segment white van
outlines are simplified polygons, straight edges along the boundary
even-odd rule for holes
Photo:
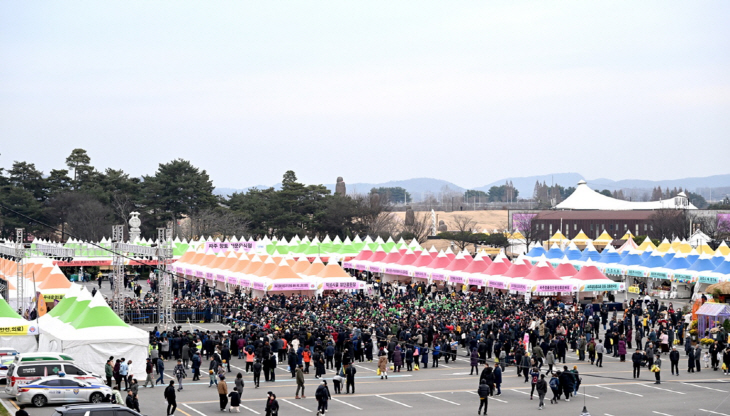
[[[14,361],[8,366],[7,381],[5,388],[5,393],[15,397],[18,393],[18,386],[30,383],[38,378],[65,373],[67,378],[99,384],[105,384],[105,380],[100,376],[82,369],[73,363],[73,358],[65,354],[59,353],[29,353],[16,355]]]

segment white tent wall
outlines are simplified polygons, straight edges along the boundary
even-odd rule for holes
[[[38,351],[38,343],[35,336],[31,335],[19,335],[17,336],[0,336],[0,345],[4,348],[13,348],[17,351],[23,353],[30,353]]]
[[[145,366],[148,355],[148,335],[145,331],[135,328],[113,327],[93,328],[93,327],[75,331],[70,334],[61,334],[57,335],[47,332],[41,334],[39,344],[44,352],[62,352],[71,356],[80,367],[86,370],[103,376],[105,363],[111,355],[116,359],[124,357],[128,363],[131,359],[130,374],[134,375],[138,380],[145,377]],[[117,335],[108,334],[108,337],[99,336],[108,331],[117,333]]]

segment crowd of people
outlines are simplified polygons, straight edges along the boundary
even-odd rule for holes
[[[296,398],[304,397],[304,374],[314,373],[321,383],[315,395],[320,413],[325,413],[330,392],[324,376],[331,373],[334,394],[355,394],[356,362],[377,362],[377,373],[386,381],[389,372],[422,371],[456,359],[459,354],[469,359],[473,374],[479,375],[478,392],[486,412],[487,397],[501,394],[502,374],[509,365],[532,386],[531,398],[537,392],[540,408],[549,386],[553,393],[552,403],[568,399],[578,391],[582,380],[575,366],[570,370],[566,365],[566,354],[575,353],[579,359],[601,367],[606,353],[625,361],[629,354],[637,378],[642,367],[651,370],[659,383],[663,354],[671,362],[672,374],[679,374],[677,346],[685,349],[689,371],[699,370],[700,346],[694,347],[686,335],[688,322],[683,312],[656,300],[649,302],[631,300],[623,305],[622,311],[609,311],[606,305],[566,305],[557,297],[526,303],[523,296],[495,293],[434,290],[432,286],[421,283],[395,289],[386,284],[379,287],[379,296],[368,296],[362,293],[335,293],[315,297],[274,295],[258,298],[217,292],[203,285],[187,284],[175,299],[175,307],[203,310],[207,319],[229,324],[228,331],[184,330],[181,325],[170,331],[153,331],[150,335],[150,357],[147,371],[150,382],[152,370],[159,373],[158,382],[163,382],[164,360],[179,360],[175,372],[179,390],[185,377],[184,371],[190,369],[194,380],[200,380],[202,371],[207,370],[211,387],[216,385],[223,410],[229,401],[238,403],[243,392],[241,373],[236,374],[240,383],[230,393],[225,383],[232,359],[245,361],[245,372],[253,375],[253,388],[260,388],[262,372],[265,382],[275,382],[277,365],[287,365],[287,374],[297,383]],[[726,344],[727,334],[720,334],[710,351],[713,367],[727,369],[730,365],[730,350]],[[157,306],[157,293],[151,292],[140,298],[128,298],[128,308]],[[276,403],[275,395],[269,394],[267,409]]]

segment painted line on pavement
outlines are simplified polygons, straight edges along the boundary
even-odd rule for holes
[[[640,397],[643,397],[643,395],[625,391],[611,388],[600,385],[598,385],[594,386],[597,387],[605,389],[623,393]]]
[[[711,390],[719,392],[727,393],[727,391],[716,389],[708,387],[685,382],[681,383],[687,385],[688,385],[700,388]]]
[[[698,409],[701,411],[717,415],[722,416],[730,416],[730,415],[723,413],[721,413],[714,411],[703,409]]]
[[[355,364],[354,366],[368,371],[377,372],[377,370],[375,370],[359,365]]]
[[[508,403],[507,401],[490,396],[491,397],[487,400],[494,400],[503,403]],[[473,395],[478,395],[478,393],[471,391],[466,391],[466,393],[475,394]]]
[[[584,393],[579,391],[579,392],[576,393],[577,396],[577,394],[584,395],[586,397],[588,397],[596,399],[600,399],[599,397],[590,395]]]
[[[521,391],[522,390],[513,389],[511,390],[509,391],[511,391],[524,394],[526,395],[530,395],[530,393]]]
[[[401,405],[405,407],[412,408],[412,406],[396,401],[386,397],[379,395],[374,396],[377,397],[378,397],[387,401],[388,401]]]
[[[655,414],[656,414],[664,416],[674,416],[669,414],[656,411],[651,411]]]
[[[453,402],[442,398],[425,393],[420,393],[423,395],[439,400],[455,405],[460,405],[459,403]]]
[[[239,406],[241,407],[252,412],[256,414],[260,414],[260,413],[252,409],[242,405]]]
[[[182,403],[182,405],[199,414],[203,416],[208,416],[203,413],[184,403]]]
[[[280,399],[284,402],[299,408],[307,412],[311,412],[312,411],[308,409],[292,402],[288,400],[282,399]]]
[[[358,410],[362,410],[362,409],[356,406],[346,402],[338,399],[336,398],[332,398],[333,401],[337,401],[338,402],[346,405],[349,406]]]
[[[683,395],[687,393],[672,390],[656,387],[651,385],[643,384],[639,384],[637,385],[643,386],[649,388],[666,391],[672,393]]]

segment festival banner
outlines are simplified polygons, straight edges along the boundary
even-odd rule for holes
[[[353,268],[353,264],[352,261],[345,261],[347,262],[343,262],[342,267],[347,269],[347,268],[351,269]]]
[[[109,266],[112,264],[111,260],[74,260],[69,262],[59,261],[54,261],[53,264],[62,267],[77,267],[82,266],[86,267],[91,266]]]
[[[507,289],[508,285],[504,282],[499,280],[495,280],[489,279],[488,282],[488,287],[498,289]]]
[[[318,289],[325,290],[354,290],[363,288],[364,286],[363,282],[352,281],[354,282],[341,281],[329,282],[325,281],[325,282],[320,283]]]
[[[188,269],[186,268],[184,272],[185,275],[189,276],[193,276],[193,271],[192,269]]]
[[[624,284],[616,282],[610,282],[608,283],[589,283],[582,285],[579,289],[580,292],[589,292],[594,291],[592,292],[609,291],[620,291],[624,290]]]
[[[449,278],[449,282],[456,284],[463,284],[465,283],[464,279],[465,280],[462,276],[454,275],[450,275]]]
[[[384,270],[383,269],[381,266],[377,265],[372,265],[368,268],[370,272],[375,273],[380,273]]]
[[[633,269],[629,269],[627,273],[628,276],[635,277],[645,277],[644,274],[645,273],[641,270]]]
[[[485,278],[475,277],[468,277],[467,281],[469,285],[472,285],[482,287],[486,285],[486,281]]]
[[[216,274],[215,279],[218,282],[225,282],[226,280],[225,276],[220,274]]]
[[[29,325],[17,325],[15,326],[6,326],[0,327],[0,336],[9,336],[28,335]]]
[[[54,302],[56,300],[61,300],[66,296],[62,294],[44,294],[43,297],[45,301],[45,302],[50,303]]]
[[[407,270],[400,268],[390,267],[386,267],[385,269],[385,273],[388,274],[396,275],[407,276]]]
[[[261,282],[254,281],[253,283],[252,281],[252,288],[255,290],[265,290],[266,288],[266,287],[265,283]]]
[[[193,272],[195,273],[195,277],[202,278],[204,277],[204,275],[202,271],[196,270]]]
[[[720,279],[717,277],[704,275],[700,275],[699,277],[698,275],[698,282],[700,283],[711,284],[715,284],[720,282]]]
[[[214,274],[211,272],[205,272],[205,279],[208,280],[214,280]]]
[[[532,286],[524,283],[511,282],[509,285],[509,290],[513,291],[522,292],[529,292],[531,288],[529,287]]]
[[[446,276],[444,272],[435,272],[431,273],[431,280],[440,281],[444,281],[446,278]]]
[[[569,284],[544,284],[542,283],[535,286],[532,291],[535,292],[570,292],[574,291],[573,285]],[[520,291],[522,290],[517,289],[513,289],[511,285],[511,289]]]
[[[238,284],[238,279],[235,277],[231,276],[227,276],[225,279],[228,284],[230,285],[234,285]]]
[[[693,278],[692,274],[688,273],[679,273],[675,272],[672,276],[672,279],[677,282],[683,282],[681,283],[687,282],[691,282]]]
[[[604,269],[604,273],[610,275],[619,276],[623,274],[621,269],[620,268],[612,267],[607,267]]]
[[[427,279],[429,278],[427,273],[423,271],[417,270],[418,271],[414,271],[413,277]]]
[[[244,278],[240,278],[238,281],[239,286],[243,287],[244,288],[248,288],[252,287],[252,281],[249,279]],[[264,289],[259,289],[262,290]]]
[[[653,278],[656,279],[668,279],[669,277],[668,273],[663,271],[650,271],[647,277]]]
[[[307,282],[291,282],[285,283],[275,282],[268,285],[266,289],[268,291],[277,291],[300,290],[315,290],[315,284]]]

